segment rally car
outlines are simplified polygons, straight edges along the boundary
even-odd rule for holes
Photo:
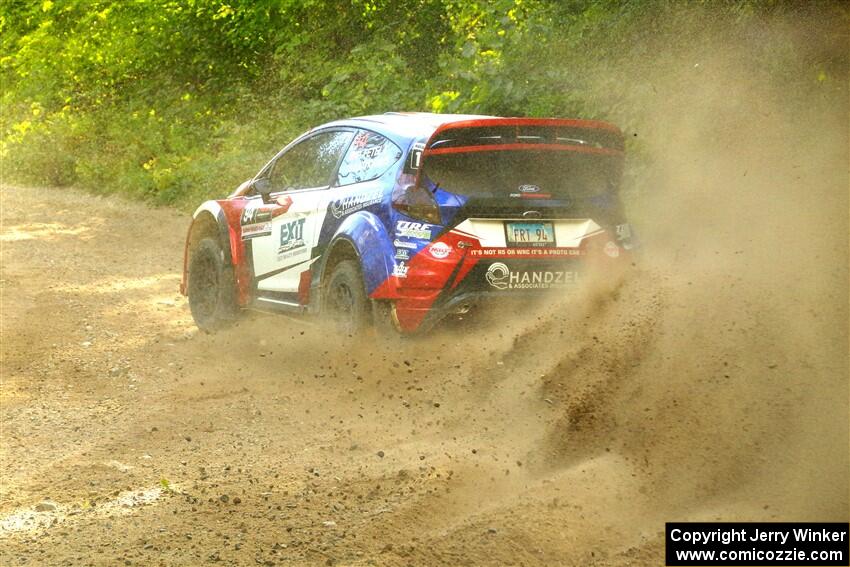
[[[513,118],[419,113],[389,113],[330,122],[306,132],[285,147],[256,174],[224,199],[206,201],[195,211],[186,242],[181,292],[187,295],[192,316],[200,329],[213,331],[233,321],[243,308],[324,314],[351,333],[371,324],[403,334],[426,330],[448,315],[463,313],[484,300],[570,288],[579,282],[587,264],[621,264],[632,246],[631,229],[624,219],[618,193],[625,147],[620,129],[606,122],[583,120]]]

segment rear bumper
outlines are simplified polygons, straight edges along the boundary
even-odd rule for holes
[[[617,236],[589,221],[567,221],[564,226],[575,233],[563,232],[556,238],[561,247],[521,248],[505,246],[501,221],[487,220],[465,223],[475,232],[467,232],[458,228],[446,232],[403,261],[397,261],[393,274],[370,294],[371,299],[393,301],[399,327],[404,332],[415,332],[430,326],[462,307],[464,303],[475,303],[527,295],[538,296],[547,291],[571,293],[589,272],[619,271],[622,267],[631,263],[631,254],[619,242]]]
[[[554,261],[527,259],[511,261],[502,259],[476,261],[474,266],[468,268],[461,262],[455,272],[465,271],[462,278],[448,279],[442,289],[419,289],[414,287],[416,279],[405,281],[394,301],[396,315],[402,332],[421,332],[427,330],[445,317],[482,304],[503,301],[507,303],[529,300],[555,298],[575,293],[591,273],[618,273],[631,263],[620,257],[615,260],[609,259],[601,265],[594,258]]]

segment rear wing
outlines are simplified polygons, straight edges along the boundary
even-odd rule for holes
[[[566,151],[617,156],[622,156],[624,152],[624,141],[622,133],[617,126],[603,121],[570,119],[509,118],[484,118],[444,123],[435,130],[426,142],[413,144],[406,167],[410,173],[421,168],[424,158],[430,155],[491,151],[520,151],[525,150],[548,151]]]
[[[482,151],[518,150],[528,149],[537,150],[570,151],[610,154],[623,154],[624,144],[622,133],[616,126],[601,121],[553,119],[513,118],[488,118],[445,123],[437,128],[426,143],[424,149],[424,155],[459,152]]]

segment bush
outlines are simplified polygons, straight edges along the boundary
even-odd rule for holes
[[[421,110],[535,116],[575,116],[610,119],[631,132],[652,130],[653,124],[643,109],[658,96],[646,70],[647,62],[667,67],[687,82],[700,78],[675,67],[684,54],[712,52],[725,41],[747,45],[753,58],[744,64],[756,79],[785,84],[789,93],[810,92],[812,86],[846,90],[846,54],[835,55],[813,31],[831,25],[837,36],[848,24],[847,12],[828,4],[785,4],[756,0],[735,3],[681,3],[662,0],[622,0],[617,2],[534,0],[419,0],[409,3],[386,0],[352,0],[346,4],[321,0],[196,0],[188,4],[166,0],[67,0],[63,2],[12,0],[0,4],[0,76],[3,86],[0,122],[3,179],[50,185],[76,184],[97,192],[120,192],[158,203],[189,207],[206,197],[224,195],[253,173],[289,139],[319,122],[343,116],[398,110]],[[782,50],[768,32],[777,24],[792,41]],[[638,139],[629,141],[636,157],[644,156]]]

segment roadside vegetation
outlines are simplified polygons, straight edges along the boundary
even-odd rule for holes
[[[850,17],[846,4],[819,2],[790,4],[771,1],[719,2],[548,0],[347,0],[61,0],[6,0],[0,4],[1,153],[3,181],[55,186],[76,185],[95,192],[119,192],[156,203],[188,207],[206,197],[224,194],[255,172],[273,152],[304,129],[333,118],[394,110],[601,118],[618,123],[630,137],[632,191],[641,191],[639,172],[651,162],[640,141],[653,128],[660,104],[676,97],[676,91],[659,92],[657,69],[665,69],[665,84],[692,87],[710,79],[699,68],[705,57],[740,58],[740,50],[723,54],[724,45],[746,46],[748,58],[740,64],[752,81],[781,84],[784,97],[832,96],[846,86],[846,54],[824,48],[836,42],[822,33],[846,34]]]

